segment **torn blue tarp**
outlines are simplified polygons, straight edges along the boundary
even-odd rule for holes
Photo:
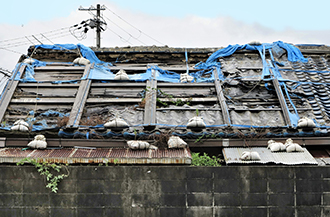
[[[114,80],[115,74],[108,68],[113,64],[104,62],[99,60],[95,54],[92,49],[81,44],[73,45],[75,44],[64,44],[46,45],[36,45],[35,48],[51,49],[56,50],[72,50],[79,49],[80,53],[87,59],[92,63],[95,63],[94,67],[90,70],[88,77],[82,77],[81,80],[87,79],[103,81],[109,81]],[[164,70],[157,66],[152,66],[143,73],[138,74],[128,75],[130,81],[134,81],[141,82],[152,79],[152,75],[151,71],[156,69],[156,74],[155,79],[159,81],[178,83],[180,82],[180,74],[175,72]],[[34,68],[37,67],[46,66],[47,62],[40,61],[33,59],[34,62],[31,65],[24,63],[27,67],[25,72],[23,78],[19,79],[20,75],[18,72],[14,80],[19,80],[22,82],[37,82],[34,77]],[[214,82],[214,77],[213,70],[202,70],[194,73],[190,73],[188,74],[194,77],[193,82]],[[54,81],[51,83],[70,83],[78,81],[76,80],[68,80],[64,81]],[[16,67],[20,67],[18,63]]]
[[[249,50],[257,50],[266,49],[266,50],[270,49],[274,46],[277,46],[286,50],[287,51],[288,59],[291,62],[298,62],[296,61],[306,62],[308,61],[302,54],[298,48],[292,45],[285,43],[281,41],[278,41],[271,44],[266,43],[261,45],[252,45],[248,44],[242,45],[235,44],[237,45],[230,45],[225,48],[219,50],[215,52],[207,59],[205,63],[201,62],[195,65],[195,68],[202,69],[207,69],[215,66],[221,64],[217,61],[219,57],[223,57],[230,56],[236,52],[236,51],[244,49]]]
[[[81,44],[76,44],[78,45],[72,44],[61,44],[47,45],[44,44],[40,45],[35,45],[35,48],[40,48],[56,50],[64,50],[62,51],[68,50],[72,50],[79,49],[80,52],[83,57],[87,59],[92,63],[99,64],[101,64],[106,63],[98,59],[93,50],[92,49]]]
[[[152,79],[152,70],[155,70],[155,79],[158,81],[177,83],[181,82],[180,79],[180,74],[172,71],[164,70],[157,66],[151,66],[143,73],[128,75],[130,81],[144,82],[144,81]],[[89,74],[87,78],[83,77],[82,79],[100,80],[107,81],[114,80],[115,75],[109,68],[100,66],[96,66],[92,69],[91,69]],[[188,74],[194,77],[194,82],[213,82],[214,80],[213,69],[207,71],[203,70]]]

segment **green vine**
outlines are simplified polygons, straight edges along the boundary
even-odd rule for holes
[[[24,165],[25,163],[29,163],[33,165],[37,168],[37,170],[41,176],[44,176],[47,182],[46,187],[47,188],[51,189],[52,192],[57,193],[58,189],[58,185],[61,180],[69,176],[69,172],[66,166],[63,167],[67,170],[67,174],[64,174],[60,173],[62,166],[54,163],[48,163],[46,162],[40,163],[35,159],[28,158],[24,158],[17,163],[17,165]],[[54,172],[58,174],[56,174],[52,173]]]
[[[200,142],[203,140],[201,139],[215,138],[216,138],[216,134],[209,134],[205,135],[207,134],[203,134],[197,138],[194,143]]]
[[[181,106],[186,105],[184,104],[190,105],[191,99],[190,97],[188,100],[183,101],[182,99],[176,99],[175,101],[173,95],[166,93],[160,89],[156,88],[158,89],[156,89],[158,94],[156,95],[169,99],[169,101],[167,104],[167,102],[163,102],[160,98],[157,97],[157,103],[158,103],[165,107],[168,107],[168,104],[169,103],[171,103],[177,106]]]

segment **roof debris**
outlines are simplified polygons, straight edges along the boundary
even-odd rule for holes
[[[8,138],[30,138],[39,134],[45,135],[49,141],[66,139],[99,141],[109,149],[115,140],[125,144],[128,139],[140,142],[151,141],[150,145],[158,146],[165,142],[159,152],[166,152],[167,142],[171,136],[178,136],[189,143],[192,139],[202,146],[226,146],[230,144],[248,145],[248,140],[260,142],[260,139],[274,140],[292,138],[314,138],[317,145],[317,138],[329,136],[330,120],[330,48],[326,46],[296,46],[279,41],[271,43],[262,43],[255,42],[243,45],[230,45],[225,48],[212,48],[188,49],[161,47],[106,48],[95,51],[80,44],[46,45],[37,45],[29,48],[29,52],[36,51],[26,64],[22,56],[0,97],[0,136]],[[265,151],[259,154],[262,162],[294,164],[286,159],[264,159],[269,151],[264,144]],[[17,120],[23,120],[28,131],[10,131]],[[309,160],[304,159],[309,153],[292,153],[303,158],[297,162],[316,163]],[[76,151],[91,151],[77,147]],[[272,153],[273,157],[286,153]],[[5,147],[9,147],[10,142],[5,142]],[[180,153],[179,148],[171,151]],[[242,142],[232,142],[233,138]],[[208,143],[207,139],[216,140]],[[18,139],[16,143],[23,144]],[[88,142],[89,146],[93,147],[92,143]]]

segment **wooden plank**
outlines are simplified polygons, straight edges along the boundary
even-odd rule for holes
[[[36,72],[34,76],[34,77],[36,81],[58,81],[75,80],[80,80],[81,76],[82,78],[82,73],[76,74],[67,74],[58,72],[56,73],[38,73]]]
[[[188,88],[205,87],[214,87],[214,84],[210,83],[164,83],[158,82],[157,86],[160,88],[163,87],[173,87],[184,88]]]
[[[273,85],[275,89],[278,99],[280,103],[283,115],[286,125],[291,126],[292,126],[291,120],[289,114],[288,107],[286,103],[286,99],[285,99],[278,80],[276,77],[271,81],[273,81]],[[272,69],[269,69],[272,74],[273,74]]]
[[[157,124],[156,123],[156,115],[157,91],[157,87],[156,72],[153,68],[152,71],[152,76],[151,80],[149,80],[148,79],[146,88],[147,88],[145,99],[146,103],[145,102],[144,120],[144,124],[149,126]]]
[[[43,104],[63,104],[74,103],[74,98],[37,98],[20,98],[18,99],[12,99],[10,103],[13,104],[36,104],[34,103]]]
[[[88,98],[87,101],[88,104],[106,103],[139,103],[141,102],[141,98],[110,98]]]
[[[146,84],[145,82],[138,82],[140,83],[135,82],[135,81],[131,83],[132,82],[121,82],[111,81],[111,83],[92,83],[91,87],[93,88],[94,87],[141,87],[143,89],[145,88]]]
[[[12,78],[14,78],[11,80],[9,80],[6,88],[4,91],[2,96],[0,100],[0,120],[1,122],[3,118],[9,104],[19,82],[20,81],[13,79],[18,75],[16,74],[19,73],[19,78],[21,78],[25,70],[26,66],[21,64],[14,73]]]
[[[67,124],[67,128],[68,127],[78,126],[82,115],[85,104],[87,99],[91,84],[92,81],[90,80],[91,79],[81,80],[77,95],[74,102],[73,107],[70,113],[69,120]],[[84,78],[85,76],[87,79],[91,69],[92,67],[93,69],[94,63],[86,66],[83,76]]]
[[[217,97],[213,97],[197,98],[186,97],[186,98],[181,97],[179,98],[161,98],[160,97],[161,101],[168,102],[182,100],[182,101],[199,102],[215,102],[219,99]]]
[[[206,88],[202,87],[196,88],[178,88],[172,87],[174,88],[165,87],[167,88],[159,88],[161,91],[174,97],[190,97],[205,96],[209,96],[214,94],[215,90],[215,88],[211,88],[207,87]]]
[[[147,69],[147,67],[145,66],[121,66],[119,67],[108,67],[111,68],[109,69],[114,71],[122,69],[129,72],[130,71],[146,71]],[[186,72],[187,68],[186,66],[181,66],[177,67],[173,66],[172,67],[166,66],[161,66],[158,68],[164,69],[162,70],[173,71],[179,71],[183,73]],[[193,67],[189,67],[189,71],[196,71],[198,70]]]
[[[38,94],[38,97],[57,97],[61,98],[70,97],[74,98],[76,94],[77,90],[76,88],[62,88],[58,89],[58,88],[54,90],[54,88],[43,88],[38,86],[40,85],[36,84],[34,84],[38,87],[27,87],[29,88],[22,87],[18,87],[19,91],[14,94],[14,98],[29,97],[36,97]]]
[[[230,118],[227,105],[226,102],[226,100],[224,96],[222,88],[219,77],[218,72],[216,68],[214,68],[214,72],[215,80],[214,82],[217,94],[217,97],[219,101],[222,112],[223,119],[225,124],[228,125],[230,125]]]
[[[63,104],[59,104],[57,99],[57,101],[56,104],[38,104],[37,108],[41,110],[48,110],[50,109],[55,110],[59,110],[68,109],[68,110],[72,109],[72,105],[74,101],[74,99],[73,98],[72,103]],[[13,111],[11,110],[21,111],[22,109],[25,110],[29,111],[30,110],[34,110],[35,108],[35,104],[14,104],[10,103],[9,106],[8,111]],[[9,109],[10,107],[10,110]]]
[[[137,103],[141,102],[141,98],[117,98],[88,98],[87,101],[87,103],[95,104],[96,103]],[[170,98],[172,99],[165,98],[161,98],[161,100],[165,102],[169,102],[179,100],[185,101],[189,100],[191,102],[216,102],[218,99],[215,97],[206,97],[204,98]]]
[[[37,67],[36,66],[35,71],[50,71],[48,70],[55,71],[79,71],[83,72],[85,68],[86,67],[78,66],[55,66],[49,65],[51,66],[47,66]]]
[[[63,104],[74,103],[76,99],[72,98],[42,98],[38,99],[34,98],[22,98],[18,99],[12,99],[11,102],[13,104],[36,104],[34,103],[43,104]],[[92,104],[103,103],[137,103],[141,102],[141,98],[91,98],[86,99],[86,103]],[[218,101],[218,97],[193,98],[184,98],[180,97],[182,98],[161,98],[162,101],[167,102],[175,101],[180,100],[184,101],[197,102],[214,102]]]
[[[187,88],[192,88],[207,87],[214,88],[214,84],[212,83],[167,83],[157,82],[157,86],[158,88],[167,87]],[[144,82],[121,82],[111,81],[111,83],[92,83],[91,87],[124,87],[122,86],[129,87],[142,87],[143,89],[146,87],[146,83]]]
[[[38,87],[41,88],[48,88],[46,87],[53,88],[77,88],[79,87],[79,83],[59,83],[41,82],[43,83],[38,83]],[[20,83],[19,82],[18,87],[28,87],[26,88],[32,87],[36,87],[36,83]]]

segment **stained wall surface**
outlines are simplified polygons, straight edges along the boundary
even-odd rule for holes
[[[68,217],[93,216],[174,216],[235,216],[239,217],[248,216],[270,217],[279,216],[330,216],[330,167],[304,166],[289,167],[279,166],[224,166],[215,168],[211,167],[165,166],[101,166],[97,165],[89,166],[69,166],[70,175],[60,183],[58,194],[52,193],[45,186],[45,182],[33,166],[23,166],[1,165],[0,170],[0,217],[43,216],[64,216]]]

